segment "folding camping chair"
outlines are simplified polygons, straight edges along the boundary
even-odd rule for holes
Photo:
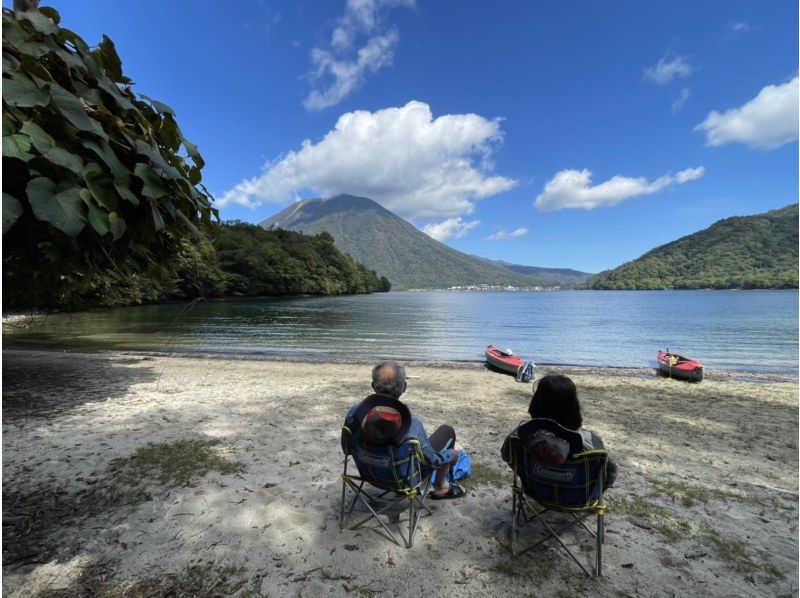
[[[344,454],[344,463],[340,525],[340,531],[357,529],[374,518],[379,523],[387,538],[399,546],[412,547],[414,537],[422,511],[432,514],[425,504],[431,485],[432,469],[424,467],[425,461],[419,442],[415,439],[407,440],[398,445],[366,443],[359,433],[354,434],[346,425],[342,431],[341,443]],[[408,512],[408,527],[405,536],[398,521],[395,534],[381,516],[399,508]],[[366,507],[370,515],[347,528],[356,505],[359,501]],[[348,487],[355,493],[351,505],[346,510],[346,491]],[[351,456],[360,475],[348,474],[347,470]],[[365,484],[381,490],[380,494],[370,494],[364,489]],[[380,507],[376,504],[386,499],[388,503]]]
[[[550,420],[534,419],[521,425],[508,438],[503,455],[514,471],[514,481],[512,489],[512,517],[511,540],[513,555],[519,555],[540,546],[548,540],[555,539],[566,552],[588,576],[602,576],[602,546],[604,538],[604,513],[603,488],[608,455],[607,450],[584,450],[580,434],[562,427]],[[595,538],[593,573],[576,557],[561,537],[562,533],[578,525]],[[563,463],[543,462],[541,452],[535,446],[541,438],[542,429],[569,443],[569,451]],[[521,526],[534,521],[541,525],[544,536],[522,549],[517,548],[517,539]],[[550,521],[544,515],[549,512],[569,514],[567,523]],[[592,515],[596,515],[596,531],[592,531],[583,521]]]

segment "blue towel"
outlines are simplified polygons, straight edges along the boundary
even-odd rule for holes
[[[457,481],[466,478],[471,474],[472,466],[471,459],[467,452],[461,449],[457,462],[452,466],[448,472],[447,477],[448,482]],[[435,484],[437,472],[435,470],[431,479],[431,483]]]

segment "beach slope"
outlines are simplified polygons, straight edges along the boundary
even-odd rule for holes
[[[796,595],[798,568],[798,386],[795,378],[740,379],[716,375],[698,385],[658,377],[650,370],[540,368],[536,375],[557,371],[572,376],[578,386],[586,425],[599,431],[621,467],[617,487],[609,491],[603,579],[587,579],[563,553],[552,548],[515,558],[508,551],[511,476],[499,453],[504,437],[526,414],[531,387],[478,365],[408,365],[409,389],[403,399],[430,431],[443,422],[455,426],[459,446],[472,454],[475,469],[465,499],[431,503],[433,515],[422,519],[413,549],[400,549],[370,530],[338,532],[342,457],[338,438],[346,409],[369,393],[370,365],[152,356],[132,354],[5,351],[3,355],[3,592],[5,596],[159,595],[179,588],[185,595],[290,596],[353,595],[506,596],[594,594],[600,596],[702,595],[729,596]]]

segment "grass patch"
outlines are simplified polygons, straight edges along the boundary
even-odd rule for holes
[[[488,485],[496,487],[511,486],[512,474],[510,470],[504,471],[493,468],[493,467],[478,463],[473,463],[471,475],[460,483],[469,488],[473,488],[480,485]]]
[[[667,510],[660,506],[648,501],[637,495],[635,495],[630,498],[620,497],[609,498],[609,513],[617,513],[633,517],[646,518],[667,518],[670,516]]]
[[[702,530],[702,538],[728,565],[731,569],[744,573],[752,573],[760,570],[757,565],[747,553],[746,549],[747,545],[744,541],[728,538],[723,536],[710,526],[706,524]]]
[[[676,517],[671,517],[659,523],[656,528],[665,540],[670,543],[675,543],[683,539],[690,538],[693,534],[693,527],[690,521]]]
[[[227,596],[238,592],[237,596],[241,598],[249,598],[262,595],[260,591],[260,579],[247,579],[245,567],[221,563],[208,562],[203,564],[189,566],[179,574],[166,574],[162,576],[142,579],[130,579],[119,581],[107,580],[108,567],[93,566],[87,567],[80,576],[69,588],[44,594],[48,598],[71,598],[75,596],[95,596],[99,598],[158,598],[200,596],[206,597],[219,596]]]
[[[672,515],[668,510],[661,506],[648,501],[638,495],[628,498],[616,498],[609,500],[609,513],[613,515],[618,513],[628,517],[643,519],[651,522],[653,526],[668,543],[675,543],[693,535],[693,526],[689,520]]]
[[[3,492],[3,523],[2,545],[4,565],[44,562],[50,559],[59,547],[47,539],[51,531],[72,521],[98,515],[105,511],[138,504],[153,499],[143,488],[118,485],[114,480],[104,480],[94,485],[83,488],[76,493],[62,487],[40,487],[27,493]]]
[[[659,480],[651,480],[651,483],[656,490],[664,494],[681,499],[683,506],[690,507],[700,504],[707,504],[711,498],[720,499],[729,499],[746,500],[745,496],[735,492],[710,488],[704,486],[682,482]]]
[[[3,565],[45,562],[59,547],[46,539],[53,529],[67,525],[72,521],[99,515],[103,512],[136,505],[153,499],[146,486],[154,480],[164,485],[170,483],[189,485],[192,480],[213,470],[228,474],[243,471],[243,464],[225,459],[210,448],[215,442],[192,440],[166,444],[149,444],[128,458],[112,460],[109,475],[93,480],[89,485],[75,481],[75,487],[40,487],[25,493],[3,491]]]
[[[238,473],[244,470],[243,464],[225,459],[210,448],[217,442],[202,440],[184,440],[173,443],[149,444],[129,457],[112,461],[111,469],[125,479],[135,478],[154,477],[163,485],[173,482],[179,485],[188,486],[193,478],[201,477],[214,470],[224,474]]]
[[[518,557],[511,556],[495,563],[492,570],[502,574],[517,578],[521,578],[533,582],[543,581],[549,578],[560,567],[559,556],[550,550],[545,549],[536,552],[532,554],[532,558]]]
[[[745,574],[758,573],[766,584],[785,579],[785,575],[778,566],[768,560],[767,554],[762,554],[757,559],[748,552],[748,544],[744,541],[723,536],[709,525],[705,524],[702,528],[701,537],[727,564],[731,569]]]

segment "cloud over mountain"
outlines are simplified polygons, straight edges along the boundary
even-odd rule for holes
[[[534,202],[535,207],[542,211],[553,211],[570,208],[592,209],[598,207],[611,206],[633,197],[653,194],[675,184],[681,184],[701,178],[705,171],[703,167],[684,169],[674,175],[665,175],[649,181],[643,177],[634,178],[617,175],[602,183],[592,186],[591,181],[592,173],[588,170],[562,170],[546,183],[543,191]]]
[[[436,240],[441,241],[451,237],[458,239],[462,238],[471,230],[480,225],[481,221],[477,220],[467,222],[458,217],[445,220],[439,223],[432,223],[425,226],[422,230],[431,237]]]
[[[739,107],[722,112],[712,111],[696,129],[705,133],[708,146],[718,146],[732,142],[740,142],[754,148],[766,150],[775,148],[798,139],[798,78],[796,75],[792,80],[783,84],[765,86],[756,97]]]
[[[282,203],[295,199],[301,191],[309,191],[322,195],[348,193],[371,198],[402,217],[421,220],[462,216],[473,211],[475,201],[495,195],[515,187],[518,181],[489,172],[492,150],[503,140],[499,118],[488,119],[476,114],[449,114],[434,119],[428,104],[412,101],[402,107],[388,108],[374,112],[356,111],[341,115],[333,129],[318,142],[303,141],[299,150],[289,152],[273,162],[268,162],[260,176],[244,180],[222,195],[218,203],[222,206],[233,203],[254,207],[263,203]]]

